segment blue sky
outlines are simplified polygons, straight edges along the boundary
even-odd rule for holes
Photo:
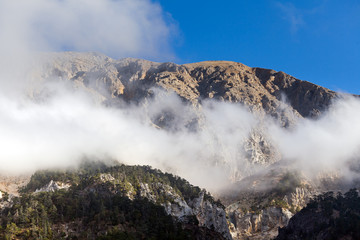
[[[286,72],[302,80],[306,80],[329,88],[333,90],[340,90],[360,95],[360,0],[323,0],[283,1],[261,0],[254,1],[248,0],[198,1],[184,0],[180,1],[168,0],[156,0],[164,10],[168,22],[175,25],[177,29],[177,34],[173,34],[171,44],[176,57],[174,61],[180,64],[208,60],[229,60],[243,63],[250,66],[268,68]]]

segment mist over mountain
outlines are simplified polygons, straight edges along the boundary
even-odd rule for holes
[[[249,237],[253,239],[265,239],[277,236],[277,228],[285,226],[293,214],[305,206],[313,196],[328,190],[344,191],[353,186],[357,186],[360,136],[358,123],[360,103],[357,96],[335,92],[308,82],[299,80],[285,73],[266,69],[248,67],[240,63],[219,61],[213,61],[181,65],[128,58],[116,60],[98,53],[63,52],[38,54],[33,56],[25,71],[2,77],[2,81],[8,80],[8,88],[2,90],[0,105],[0,126],[2,133],[0,140],[3,146],[0,157],[11,161],[3,161],[0,167],[2,174],[30,174],[39,169],[76,167],[84,159],[114,160],[128,165],[149,165],[182,177],[194,184],[207,189],[226,205],[227,220],[231,235],[235,240]]]
[[[134,145],[127,148],[125,153],[114,152],[99,145],[100,150],[112,157],[126,161],[147,161],[162,169],[178,171],[186,161],[211,167],[215,165],[226,168],[220,175],[230,176],[235,180],[245,176],[242,169],[256,173],[258,167],[267,166],[283,160],[300,165],[312,164],[316,171],[338,169],[338,165],[346,165],[345,161],[353,161],[357,151],[358,134],[355,130],[356,110],[359,104],[355,97],[337,93],[313,84],[296,79],[282,72],[248,67],[239,63],[227,62],[208,62],[180,65],[169,63],[157,63],[136,59],[114,60],[103,55],[88,53],[60,53],[43,55],[35,59],[41,63],[28,73],[31,78],[23,90],[32,102],[29,108],[53,118],[46,113],[51,108],[56,117],[65,120],[64,124],[77,124],[82,133],[104,138],[100,145],[107,141],[108,145],[119,144],[121,147],[128,136]],[[140,160],[132,150],[138,144],[143,145],[142,151],[148,160]],[[49,126],[49,131],[57,132],[55,126]],[[84,148],[77,154],[88,154]],[[84,145],[92,138],[85,137]],[[198,161],[193,161],[193,156],[197,156]],[[203,152],[203,146],[208,146],[207,150]],[[34,119],[36,125],[38,120],[35,115]],[[130,153],[132,157],[122,156]],[[93,114],[97,110],[102,114]],[[103,134],[105,129],[110,134]],[[133,131],[138,131],[134,138]],[[105,122],[107,127],[101,127]],[[334,134],[336,130],[341,134]]]
[[[301,236],[339,236],[356,239],[359,234],[353,230],[358,222],[358,194],[354,189],[344,195],[325,192],[344,192],[359,187],[360,135],[360,96],[333,91],[309,82],[300,80],[281,71],[247,66],[241,63],[226,61],[209,61],[179,65],[171,62],[155,62],[141,59],[178,62],[208,56],[199,45],[188,42],[187,56],[178,53],[175,45],[182,41],[181,24],[163,6],[165,2],[148,0],[11,0],[0,0],[0,239],[275,239],[297,238]],[[200,34],[206,31],[233,41],[250,51],[233,51],[248,61],[252,61],[247,52],[256,58],[261,55],[277,64],[276,58],[301,59],[299,51],[312,49],[307,43],[303,49],[297,43],[285,51],[272,46],[269,35],[279,37],[277,43],[286,43],[286,36],[276,22],[263,33],[257,26],[262,21],[247,8],[242,8],[257,20],[250,23],[241,22],[240,31],[256,30],[256,41],[247,35],[249,46],[234,34],[236,21],[223,22],[212,16],[206,7],[214,7],[219,14],[218,4],[191,4],[191,11],[202,19],[200,12],[212,17],[213,22],[204,18],[205,25],[190,24]],[[292,4],[271,3],[282,13],[278,17],[290,22],[292,38],[302,37],[308,20],[325,9],[321,7],[304,12]],[[325,43],[317,26],[334,28],[320,23],[314,22],[315,33],[322,37],[304,34],[307,42]],[[340,24],[335,34],[341,38],[357,26]],[[212,46],[214,50],[223,43],[215,43],[207,36],[192,35],[199,41],[210,41],[201,47]],[[320,58],[314,57],[324,69],[337,65],[321,61],[329,52],[324,50]],[[344,12],[347,18],[358,14],[345,4],[345,9],[335,8],[336,12]],[[236,11],[236,15],[220,10],[228,16],[240,16],[234,4],[222,4]],[[181,3],[186,11],[186,19],[193,21],[187,4]],[[357,68],[340,64],[338,72]],[[218,51],[232,51],[233,47],[224,44]],[[239,59],[220,54],[218,59]],[[311,44],[318,54],[322,53],[317,44]],[[261,48],[261,39],[266,39],[266,48]],[[230,24],[231,34],[222,33]],[[261,3],[253,8],[259,14]],[[340,23],[338,15],[328,14]],[[274,13],[266,7],[263,13]],[[256,47],[256,52],[252,53],[250,45]],[[267,54],[261,49],[272,49]]]

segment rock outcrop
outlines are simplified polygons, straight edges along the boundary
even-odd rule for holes
[[[231,221],[229,226],[233,239],[271,239],[277,236],[278,232],[278,227],[283,227],[287,225],[290,219],[294,215],[288,209],[279,207],[269,207],[263,209],[256,213],[252,212],[244,213],[236,210],[230,214]]]
[[[230,232],[234,240],[235,239],[250,239],[254,240],[259,239],[271,239],[277,236],[279,227],[285,227],[293,215],[304,207],[314,197],[316,193],[306,188],[296,188],[295,190],[280,197],[275,195],[270,192],[262,193],[239,197],[243,201],[236,202],[229,205],[226,209],[229,221]]]
[[[153,202],[164,206],[167,213],[172,216],[177,218],[180,222],[185,222],[194,215],[199,223],[199,226],[214,230],[222,234],[225,239],[231,239],[226,217],[226,213],[224,209],[208,200],[204,199],[205,194],[202,190],[198,197],[187,201],[178,194],[171,186],[160,183],[154,183],[151,187],[146,183],[140,183],[140,196],[148,199]],[[155,188],[156,192],[153,192]]]
[[[204,198],[204,191],[199,193],[199,197],[192,200],[189,204],[193,210],[193,214],[197,217],[200,226],[204,226],[208,228],[213,229],[223,235],[225,239],[231,239],[228,226],[225,212],[223,208],[209,201]]]
[[[54,192],[58,190],[64,189],[68,189],[71,185],[71,184],[64,183],[57,181],[55,181],[51,180],[47,185],[42,187],[43,188],[37,189],[36,189],[35,193],[44,192]]]
[[[230,233],[234,239],[271,239],[277,236],[279,227],[283,227],[287,225],[290,219],[294,214],[302,209],[315,195],[319,194],[318,189],[313,186],[311,181],[301,174],[297,174],[287,170],[283,167],[277,167],[279,168],[268,171],[264,174],[258,174],[244,179],[230,187],[231,190],[226,190],[222,195],[223,202],[227,205],[226,210],[229,222]]]

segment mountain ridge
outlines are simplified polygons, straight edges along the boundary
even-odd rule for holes
[[[151,88],[155,87],[173,91],[186,101],[196,105],[200,104],[205,99],[216,99],[222,101],[240,103],[261,115],[267,114],[278,120],[284,126],[294,125],[297,118],[317,118],[329,107],[334,99],[339,98],[339,94],[328,89],[309,82],[297,79],[281,71],[277,72],[270,69],[248,67],[244,64],[228,61],[205,61],[180,65],[168,62],[161,63],[132,58],[125,58],[117,60],[112,59],[102,54],[66,52],[64,53],[48,53],[42,56],[42,68],[32,71],[31,75],[43,79],[69,79],[77,85],[96,92],[101,100],[112,102],[118,98],[131,102],[139,102],[151,95]]]

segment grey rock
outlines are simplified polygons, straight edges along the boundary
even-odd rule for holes
[[[36,189],[35,193],[44,192],[54,192],[61,189],[68,189],[71,185],[72,184],[68,184],[51,180],[47,185],[39,189]]]

